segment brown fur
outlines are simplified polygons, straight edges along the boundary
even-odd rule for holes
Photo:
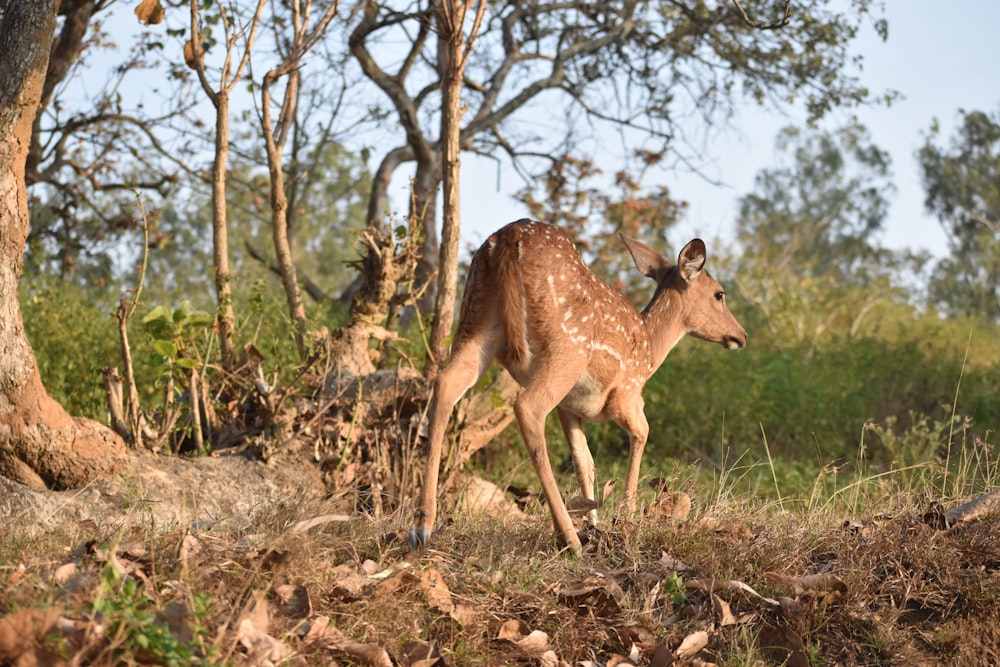
[[[704,243],[696,239],[683,248],[676,265],[644,243],[622,237],[638,269],[658,283],[651,303],[640,313],[620,294],[599,280],[583,262],[567,233],[551,225],[523,220],[509,224],[489,237],[473,258],[449,365],[437,379],[430,411],[429,447],[422,500],[409,540],[415,549],[427,542],[436,516],[438,470],[446,425],[454,404],[486,370],[493,359],[498,360],[525,389],[513,406],[523,438],[542,486],[560,541],[578,550],[580,543],[561,497],[549,462],[544,432],[545,416],[556,408],[572,452],[579,481],[586,498],[594,499],[594,465],[581,426],[582,421],[614,420],[629,432],[631,445],[623,502],[624,511],[634,511],[640,460],[648,433],[641,392],[645,383],[673,347],[686,333],[733,348],[744,346],[747,334],[726,307],[723,288],[703,268],[706,256]]]

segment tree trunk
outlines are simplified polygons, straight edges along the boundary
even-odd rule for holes
[[[227,370],[231,369],[236,361],[233,338],[235,321],[232,297],[231,278],[229,263],[227,207],[226,202],[226,168],[228,159],[229,113],[229,97],[224,82],[220,92],[215,99],[217,112],[216,121],[215,154],[213,165],[212,192],[213,222],[213,256],[215,271],[215,282],[217,293],[217,321],[222,367]]]
[[[295,338],[300,358],[306,358],[306,337],[307,322],[305,312],[298,285],[297,274],[288,238],[287,221],[288,205],[282,168],[282,140],[276,138],[270,110],[271,102],[270,87],[276,77],[273,71],[265,75],[261,89],[261,122],[265,141],[270,180],[270,198],[272,213],[272,237],[291,319],[295,328]],[[286,92],[280,115],[285,119],[294,113],[295,94]],[[293,70],[289,75],[288,87],[296,86],[298,82],[298,70]]]
[[[32,127],[42,94],[54,31],[57,6],[55,0],[13,0],[7,5],[0,28],[0,53],[4,54],[0,70],[0,474],[32,487],[69,488],[118,472],[128,455],[123,441],[110,430],[95,422],[71,417],[45,392],[31,346],[26,338],[19,306],[17,288],[23,265],[29,221],[25,175],[26,160],[32,136]]]
[[[442,109],[440,135],[441,160],[443,169],[443,217],[433,324],[431,333],[428,378],[436,375],[437,367],[444,362],[447,352],[446,340],[451,333],[457,296],[457,281],[460,229],[460,175],[461,121],[463,113],[461,98],[465,67],[485,12],[485,2],[477,1],[473,24],[466,39],[464,25],[471,0],[444,0],[438,9],[438,58],[442,84]]]
[[[417,160],[409,213],[409,223],[421,225],[423,234],[420,256],[417,263],[414,279],[414,288],[420,296],[417,305],[421,313],[430,314],[435,303],[436,285],[435,276],[439,261],[438,235],[436,223],[437,191],[441,181],[441,163],[437,151],[430,153],[427,158]]]
[[[441,146],[443,173],[443,217],[433,324],[431,331],[428,370],[428,377],[435,377],[437,368],[444,362],[447,352],[446,339],[450,333],[454,319],[454,305],[457,293],[457,273],[460,230],[460,126],[461,118],[460,99],[464,66],[462,55],[464,43],[462,27],[465,13],[464,3],[444,0],[439,21],[439,59],[443,61],[441,133]],[[450,10],[447,3],[452,3]]]

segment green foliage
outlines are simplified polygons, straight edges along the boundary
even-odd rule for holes
[[[115,319],[110,315],[115,296],[107,290],[87,290],[75,284],[51,282],[43,279],[22,280],[19,291],[22,314],[26,332],[34,350],[40,373],[48,393],[65,407],[70,414],[102,419],[106,412],[106,399],[101,372],[103,367],[120,363]]]
[[[152,347],[158,356],[153,365],[170,364],[187,369],[198,366],[198,359],[185,355],[204,337],[215,320],[208,312],[195,310],[189,301],[183,300],[176,310],[160,304],[142,318],[142,322],[146,332],[153,338]]]
[[[829,277],[839,282],[870,283],[873,278],[887,273],[885,265],[891,254],[875,244],[875,236],[882,230],[894,188],[890,181],[890,159],[886,153],[871,143],[864,127],[852,124],[833,132],[806,132],[794,126],[781,131],[775,142],[785,164],[761,171],[756,178],[755,191],[742,198],[737,228],[745,265],[754,267],[759,271],[784,278],[792,271],[798,276]]]
[[[857,447],[863,425],[870,422],[891,424],[897,430],[911,427],[918,415],[941,415],[952,408],[966,340],[953,340],[950,354],[927,355],[917,330],[906,337],[887,339],[872,336],[857,338],[834,334],[816,350],[801,344],[774,346],[758,339],[738,354],[730,354],[695,343],[685,344],[671,354],[663,368],[652,378],[646,389],[646,412],[650,422],[650,450],[654,460],[660,456],[699,455],[718,462],[727,448],[762,455],[762,431],[773,453],[786,458],[825,462],[842,457],[850,457]],[[996,362],[983,367],[966,369],[957,407],[959,415],[972,415],[983,429],[995,429],[1000,423],[1000,409],[987,380],[1000,370]]]
[[[108,635],[117,646],[113,646],[116,662],[131,663],[139,662],[181,667],[189,665],[213,664],[215,649],[210,643],[211,636],[209,627],[203,621],[210,614],[211,600],[205,593],[192,595],[191,614],[193,618],[191,640],[185,643],[172,633],[168,623],[157,616],[154,602],[134,578],[125,576],[109,564],[102,572],[102,581],[91,606],[92,612],[108,625]]]
[[[931,299],[952,314],[979,314],[987,318],[1000,319],[1000,112],[990,113],[961,111],[962,124],[948,147],[937,146],[940,131],[936,120],[918,156],[926,196],[925,207],[938,217],[949,241],[949,256],[939,262],[931,280]]]

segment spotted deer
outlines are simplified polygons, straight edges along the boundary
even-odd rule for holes
[[[514,403],[515,416],[547,502],[559,542],[579,552],[581,544],[560,492],[549,460],[544,432],[546,416],[555,408],[570,447],[578,481],[586,498],[594,500],[594,465],[581,422],[614,420],[630,434],[629,460],[621,510],[627,515],[634,515],[641,458],[648,433],[641,389],[685,333],[735,350],[746,345],[747,333],[727,308],[724,288],[704,270],[707,249],[700,239],[691,240],[679,254],[677,265],[647,245],[619,234],[640,272],[656,281],[656,291],[641,314],[623,296],[600,280],[585,264],[568,234],[552,224],[523,220],[506,225],[489,237],[472,258],[449,363],[436,380],[429,412],[429,444],[420,505],[408,536],[412,551],[425,546],[435,525],[439,466],[447,423],[457,401],[485,372],[495,358],[524,389]]]

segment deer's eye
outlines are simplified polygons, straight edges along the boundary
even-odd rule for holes
[[[725,291],[719,291],[714,294],[715,299],[720,302],[724,300],[725,295]]]

